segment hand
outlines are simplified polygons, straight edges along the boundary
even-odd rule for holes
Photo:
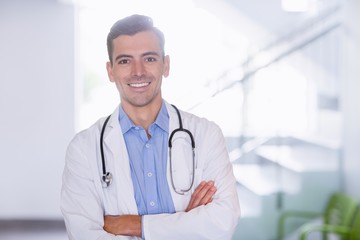
[[[187,212],[199,206],[204,205],[205,205],[211,202],[213,198],[212,198],[217,190],[215,186],[214,185],[214,181],[208,181],[210,182],[202,181],[195,190],[191,197],[190,201],[186,209],[185,208],[185,212]]]
[[[134,236],[140,237],[142,236],[141,229],[141,217],[136,215],[130,215],[112,216],[108,215],[104,217],[104,225],[103,229],[107,232],[115,235],[119,235]]]

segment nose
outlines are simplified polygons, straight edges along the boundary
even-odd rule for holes
[[[142,61],[133,61],[132,71],[132,75],[135,76],[141,77],[142,76],[145,74],[145,67]]]

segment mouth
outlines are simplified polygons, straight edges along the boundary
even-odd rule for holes
[[[134,88],[140,88],[145,87],[151,84],[149,83],[151,82],[145,82],[141,83],[131,83],[127,85]]]

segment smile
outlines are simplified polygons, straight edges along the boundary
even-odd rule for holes
[[[128,86],[136,88],[139,88],[144,87],[150,85],[150,82],[146,82],[148,83],[134,83],[128,84]]]

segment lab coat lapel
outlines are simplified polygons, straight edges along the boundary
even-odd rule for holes
[[[118,108],[112,115],[109,121],[104,138],[104,148],[107,160],[107,164],[106,165],[108,169],[107,171],[111,171],[113,174],[113,184],[114,184],[118,202],[118,208],[120,212],[125,213],[138,214],[136,203],[134,199],[134,194],[133,185],[131,177],[130,167],[128,155],[127,150],[122,133],[120,125],[118,119]]]

